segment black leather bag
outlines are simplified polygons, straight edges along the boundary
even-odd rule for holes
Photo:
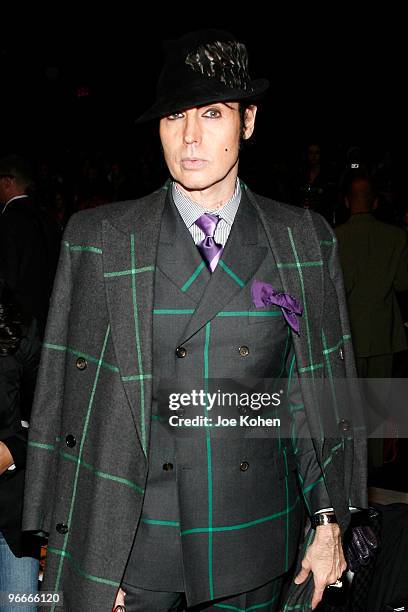
[[[373,529],[373,522],[378,518],[378,513],[373,507],[367,509],[352,513],[350,525],[344,540],[344,552],[348,567],[353,573],[357,573],[363,567],[369,565],[376,555],[378,547],[378,541]]]

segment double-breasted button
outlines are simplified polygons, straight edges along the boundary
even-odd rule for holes
[[[81,371],[86,369],[88,364],[86,359],[82,357],[78,357],[76,361],[76,367]]]
[[[339,356],[341,360],[344,360],[344,353],[343,348],[340,348],[339,351]]]
[[[187,350],[185,347],[181,346],[180,346],[176,348],[176,354],[178,358],[184,358],[187,354]]]
[[[248,470],[249,468],[249,463],[246,461],[242,461],[240,464],[240,470],[243,471],[243,472]]]
[[[56,526],[56,529],[58,533],[62,534],[66,534],[69,530],[68,526],[66,524],[62,523],[58,523]]]
[[[69,448],[73,448],[76,444],[76,438],[72,434],[68,434],[66,437],[66,443]]]
[[[244,357],[248,355],[249,353],[249,348],[246,346],[244,345],[239,347],[238,351],[240,355],[240,356]]]
[[[173,469],[173,464],[169,462],[163,464],[163,470],[168,471],[174,470]]]
[[[351,424],[349,420],[345,419],[341,419],[338,424],[339,430],[343,432],[346,432],[350,430],[351,426]]]

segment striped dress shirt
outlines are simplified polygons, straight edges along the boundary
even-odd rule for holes
[[[228,239],[241,198],[241,186],[238,178],[233,196],[220,208],[216,210],[205,209],[200,205],[189,198],[178,188],[175,182],[172,183],[172,194],[174,202],[181,216],[193,239],[196,245],[203,240],[205,236],[203,231],[195,224],[199,217],[205,213],[209,213],[214,214],[220,217],[214,236],[214,241],[224,247]]]

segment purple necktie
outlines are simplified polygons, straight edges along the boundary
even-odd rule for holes
[[[210,271],[214,272],[223,250],[223,246],[214,241],[214,234],[218,223],[220,219],[219,216],[208,213],[204,213],[195,223],[203,232],[205,234],[205,238],[201,242],[197,244],[197,247],[200,252]]]

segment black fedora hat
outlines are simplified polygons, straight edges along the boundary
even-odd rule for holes
[[[157,86],[155,104],[137,119],[136,124],[161,117],[190,108],[216,102],[229,101],[255,101],[265,92],[269,85],[266,79],[251,80],[248,71],[248,55],[245,45],[237,41],[233,35],[223,30],[206,29],[190,33],[176,40],[172,40],[164,42],[165,62]]]

